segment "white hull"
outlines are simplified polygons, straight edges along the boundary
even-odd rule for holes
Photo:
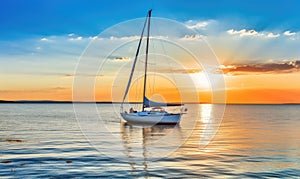
[[[161,113],[153,113],[149,112],[149,113],[142,112],[139,112],[135,113],[121,113],[121,115],[125,121],[126,120],[128,123],[137,124],[152,124],[150,125],[159,124],[176,124],[180,122],[180,120],[181,114],[173,114],[167,113],[169,114]]]

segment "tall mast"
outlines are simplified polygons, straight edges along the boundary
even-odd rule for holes
[[[148,12],[148,18],[147,33],[146,51],[145,64],[144,79],[144,85],[143,96],[143,100],[142,111],[144,111],[145,105],[146,88],[147,76],[147,69],[148,57],[149,43],[150,27],[150,21],[152,9],[151,8]]]
[[[127,95],[128,94],[132,79],[136,64],[138,57],[141,44],[144,34],[144,32],[147,22],[147,18],[146,19],[143,26],[142,33],[141,33],[137,49],[134,61],[132,67],[130,75],[128,82],[123,98],[121,106],[121,111],[123,111],[123,106],[125,99]],[[147,15],[148,18],[149,11]]]

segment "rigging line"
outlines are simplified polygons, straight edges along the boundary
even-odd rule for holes
[[[143,77],[142,79],[143,75],[144,75],[142,70],[137,70],[135,71],[136,77],[136,94],[135,98],[137,102],[143,101],[142,100],[141,96],[142,98],[143,84]],[[143,68],[144,63],[141,61],[141,57],[140,56],[137,62],[137,68],[139,69]],[[139,109],[141,107],[139,102],[135,105],[135,109]],[[142,41],[141,48],[142,49],[146,48],[144,47],[145,45],[145,41]]]
[[[137,70],[135,72],[136,77],[134,77],[135,81],[133,83],[133,87],[135,84],[135,90],[136,88],[134,98],[136,102],[138,101],[140,93],[139,92],[140,81],[138,77],[140,76],[140,72],[141,71]],[[137,69],[141,68],[139,67],[140,63],[139,65],[139,60],[137,60],[137,64],[136,67]],[[137,104],[134,104],[135,109],[137,108]],[[143,48],[143,43],[142,41],[141,48]]]
[[[140,48],[141,43],[143,38],[144,32],[146,25],[147,21],[147,17],[145,21],[144,23],[142,32],[140,38],[138,45],[138,46],[135,57],[132,67],[130,75],[128,82],[123,98],[121,108],[123,108],[123,104],[128,93],[132,79],[134,71],[136,64],[136,63],[138,56]],[[148,16],[149,12],[148,12],[147,16]]]

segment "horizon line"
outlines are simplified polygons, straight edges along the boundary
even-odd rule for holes
[[[123,102],[104,101],[72,101],[66,100],[68,101],[60,100],[0,100],[0,103],[46,103],[44,104],[49,103],[87,103],[112,104],[119,104]],[[233,105],[300,105],[300,103],[220,103],[202,102],[186,102],[180,104],[216,104]],[[124,102],[127,104],[138,104],[143,102]],[[169,103],[172,104],[179,104],[177,103]]]

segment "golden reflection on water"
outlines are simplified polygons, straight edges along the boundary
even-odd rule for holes
[[[193,105],[189,106],[189,113],[183,116],[182,117],[182,122],[177,126],[169,125],[155,126],[146,128],[142,127],[135,127],[125,124],[121,125],[121,132],[125,154],[130,162],[131,169],[135,169],[141,161],[139,161],[140,156],[143,160],[144,169],[146,169],[148,164],[154,159],[156,160],[167,157],[168,158],[177,157],[180,155],[188,156],[202,154],[204,153],[203,148],[210,143],[217,131],[220,121],[212,119],[213,110],[217,110],[210,104],[206,104],[204,105]],[[181,163],[173,161],[175,165],[185,165]],[[204,151],[213,150],[213,148],[209,147]]]
[[[300,148],[300,143],[299,139],[300,133],[298,129],[300,122],[291,122],[279,120],[267,120],[273,115],[258,109],[250,110],[246,107],[228,106],[221,126],[219,116],[215,116],[216,110],[220,109],[215,105],[206,104],[197,106],[199,110],[190,109],[190,111],[198,111],[200,117],[196,114],[191,113],[185,116],[190,122],[196,125],[187,127],[185,124],[178,126],[163,126],[148,128],[135,128],[131,126],[123,126],[122,130],[124,145],[127,152],[126,154],[129,159],[135,159],[138,149],[143,159],[144,170],[155,163],[152,162],[153,156],[172,159],[160,161],[160,165],[165,166],[171,166],[176,169],[183,169],[191,171],[200,172],[197,170],[209,171],[213,168],[235,173],[254,172],[264,172],[264,170],[294,168],[299,168],[300,164],[294,161],[300,156],[300,152],[294,152]],[[167,149],[162,144],[154,145],[163,137],[171,133],[172,138],[168,138],[165,145],[171,149],[169,155],[159,153]],[[172,151],[178,142],[178,140],[184,141],[177,150]],[[133,169],[139,165],[139,161],[136,160],[131,163]],[[190,134],[188,138],[184,138],[186,132]],[[287,157],[293,155],[295,159]],[[153,154],[158,151],[158,155]],[[176,160],[182,160],[181,162]]]
[[[179,145],[181,140],[182,142],[181,129],[179,126],[170,125],[166,125],[147,127],[142,127],[132,126],[122,122],[121,127],[121,134],[126,156],[129,158],[137,158],[141,157],[149,156],[149,158],[158,158],[167,156],[172,150],[176,150],[178,143]],[[167,146],[169,148],[164,148]]]
[[[203,104],[199,105],[188,105],[188,114],[182,116],[182,121],[179,126],[161,126],[145,127],[129,126],[119,122],[119,118],[108,117],[112,121],[99,124],[98,118],[87,118],[85,121],[89,130],[85,133],[89,139],[88,143],[76,126],[71,116],[63,111],[59,113],[61,117],[54,115],[62,105],[45,105],[53,110],[48,111],[37,108],[33,105],[29,105],[28,112],[21,111],[19,115],[9,114],[4,111],[0,122],[5,125],[0,125],[2,132],[0,150],[2,154],[0,176],[2,171],[22,177],[40,174],[44,176],[55,173],[63,173],[71,176],[74,170],[87,177],[94,172],[98,175],[103,175],[115,177],[122,175],[130,175],[134,177],[169,177],[170,173],[174,176],[189,178],[213,177],[220,178],[230,177],[247,178],[259,177],[266,178],[292,178],[300,175],[300,122],[299,105],[227,105],[225,114],[220,127],[220,106]],[[103,105],[103,114],[107,116],[112,115],[111,105]],[[210,141],[205,147],[200,146],[201,141]],[[10,173],[12,167],[17,167],[14,173]],[[11,105],[1,109],[11,110]],[[102,131],[101,125],[110,129]],[[35,110],[40,110],[36,116]],[[66,164],[67,160],[74,162]],[[122,169],[124,173],[117,173]]]
[[[179,126],[168,126],[168,125],[148,127],[141,127],[131,126],[123,122],[120,127],[121,134],[123,143],[124,154],[127,158],[131,171],[142,170],[145,172],[145,176],[148,176],[148,167],[153,168],[153,164],[155,163],[155,160],[159,160],[161,158],[165,158],[168,154],[174,150],[176,150],[178,141],[181,141],[181,130]],[[170,142],[174,140],[174,143]]]
[[[248,109],[246,105],[243,109],[241,106],[228,106],[224,116],[224,119],[217,133],[205,148],[199,147],[198,142],[202,140],[206,141],[206,134],[211,135],[215,133],[212,129],[218,125],[208,118],[213,116],[213,106],[209,105],[201,105],[201,118],[196,124],[195,130],[185,143],[171,156],[176,157],[181,156],[191,158],[185,162],[186,165],[180,165],[180,167],[188,166],[186,168],[197,170],[203,166],[208,164],[231,167],[235,173],[251,172],[261,172],[265,170],[273,169],[300,168],[300,163],[295,162],[300,155],[300,129],[299,131],[300,121],[296,121],[287,116],[282,116],[274,117],[271,109],[267,112],[260,109],[259,105],[255,111],[255,106],[247,106],[253,109]],[[289,157],[294,155],[294,159]],[[275,114],[276,109],[272,110]]]

